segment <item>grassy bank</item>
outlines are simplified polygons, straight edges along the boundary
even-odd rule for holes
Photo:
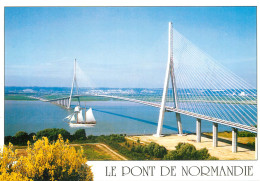
[[[7,100],[14,100],[25,101],[29,101],[38,100],[30,97],[27,96],[29,95],[17,94],[8,94],[4,96],[4,99]]]
[[[244,145],[250,147],[248,148],[254,149],[255,147],[255,135],[256,134],[245,131],[238,131],[238,143],[240,143]],[[224,138],[228,138],[230,141],[232,138],[232,132],[228,131],[224,131],[226,132],[220,132],[219,131],[218,136]],[[202,133],[206,135],[212,136],[212,133]]]
[[[81,147],[82,147],[84,151],[83,155],[89,160],[116,160],[107,152],[106,152],[102,149],[96,145],[84,145],[80,146],[74,146],[76,149],[77,150]]]
[[[165,147],[153,142],[147,143],[149,144],[140,143],[140,140],[135,141],[126,139],[125,135],[119,134],[121,135],[114,134],[110,135],[92,136],[93,135],[87,136],[84,129],[76,130],[74,134],[71,135],[69,132],[64,129],[51,128],[43,130],[36,133],[28,133],[21,131],[17,132],[14,136],[5,136],[5,142],[6,146],[10,142],[16,146],[21,145],[15,148],[20,152],[21,155],[25,154],[21,146],[27,145],[28,140],[32,143],[43,137],[47,137],[49,141],[53,142],[53,141],[57,140],[59,134],[63,136],[64,140],[69,140],[71,145],[76,147],[77,149],[82,145],[84,150],[84,155],[90,160],[118,160],[120,155],[129,160],[179,160],[183,159],[190,160],[195,160],[218,159],[214,157],[211,157],[206,148],[198,150],[192,145],[187,143],[180,143],[176,146],[176,150],[172,151],[168,151]],[[106,148],[104,144],[109,146],[110,148]],[[113,153],[113,150],[117,153],[118,154]]]
[[[10,142],[15,145],[21,147],[16,147],[17,150],[21,149],[26,145],[28,140],[33,143],[34,141],[43,137],[47,137],[51,141],[56,141],[60,133],[65,140],[69,140],[71,145],[76,147],[83,146],[84,151],[84,155],[90,160],[120,160],[120,158],[107,149],[104,144],[108,146],[117,153],[129,160],[179,160],[183,159],[190,160],[197,160],[218,159],[211,156],[206,148],[202,148],[197,150],[193,144],[187,143],[180,143],[181,141],[176,142],[176,149],[169,151],[163,146],[151,141],[147,142],[140,142],[139,138],[136,140],[131,139],[125,135],[121,134],[104,135],[96,136],[91,135],[87,137],[84,129],[76,130],[74,134],[70,134],[67,130],[63,129],[52,128],[39,131],[36,133],[28,133],[21,131],[17,132],[14,136],[5,136],[5,143],[6,145]],[[238,137],[238,141],[246,146],[254,148],[255,134],[243,131],[237,133],[241,137]],[[222,137],[226,139],[232,139],[232,132],[220,132],[218,137]],[[212,136],[212,133],[204,133],[205,135]],[[22,150],[20,154],[24,154]]]

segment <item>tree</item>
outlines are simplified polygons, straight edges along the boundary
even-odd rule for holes
[[[58,136],[60,133],[65,140],[69,139],[69,141],[71,136],[70,134],[67,130],[63,129],[51,128],[48,129],[45,129],[38,132],[37,131],[37,135],[36,133],[37,138],[47,137],[49,140],[49,141],[53,141],[58,139]]]
[[[10,143],[13,143],[14,145],[14,140],[12,136],[5,136],[4,139],[4,144],[7,145]]]
[[[85,140],[86,138],[86,134],[84,129],[78,129],[80,130],[76,130],[76,131],[73,135],[73,139],[76,140]]]
[[[29,140],[30,142],[34,142],[34,138],[36,135],[36,133],[30,133],[29,136]]]
[[[154,157],[159,158],[163,158],[165,154],[166,156],[167,153],[167,149],[163,146],[159,146],[161,145],[156,144],[154,148],[153,153]]]
[[[205,148],[203,148],[197,151],[197,155],[196,156],[197,160],[205,160],[209,158],[210,156],[210,154],[209,154],[207,149]]]
[[[198,159],[196,157],[196,151],[197,151],[194,145],[187,143],[179,143],[176,147],[177,154],[176,155],[176,160],[194,160]]]
[[[177,156],[176,157],[177,152],[175,150],[173,151],[168,151],[168,153],[164,156],[164,160],[175,160]]]
[[[135,152],[135,148],[136,150],[135,145],[132,145],[131,151],[134,152]]]
[[[147,153],[152,156],[154,156],[154,150],[156,143],[152,142],[148,144],[150,145],[147,146]]]
[[[13,144],[20,145],[27,145],[27,141],[29,140],[29,136],[28,133],[27,133],[23,131],[19,131],[15,134],[13,142],[15,143]]]
[[[187,143],[178,143],[177,147],[176,145],[176,150],[170,151],[164,157],[165,160],[208,160],[210,159],[214,160],[218,159],[218,158],[210,156],[207,149],[205,148],[198,150],[196,150],[195,146],[191,144]]]
[[[143,149],[143,146],[141,145],[137,145],[135,148],[135,152],[140,153],[142,153]]]

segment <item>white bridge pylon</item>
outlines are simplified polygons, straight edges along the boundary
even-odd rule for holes
[[[169,79],[171,79],[171,84],[173,91],[174,108],[178,109],[178,105],[177,92],[175,76],[174,71],[173,52],[173,35],[172,22],[169,22],[168,49],[168,61],[167,65],[163,92],[161,106],[159,116],[157,131],[155,135],[153,135],[159,137],[163,135],[161,135],[164,117],[165,112],[166,96],[167,98]],[[178,130],[178,134],[181,135],[183,134],[181,119],[180,114],[178,113],[176,113],[176,117]]]
[[[74,72],[72,84],[70,95],[69,99],[69,103],[67,109],[70,109],[72,98],[74,87],[75,85],[76,87],[77,94],[78,95],[79,95],[78,86],[76,75],[76,58],[74,61]],[[79,96],[78,96],[77,96],[78,102],[78,105],[80,105],[80,101]]]

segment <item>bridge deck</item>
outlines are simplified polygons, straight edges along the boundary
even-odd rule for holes
[[[232,127],[248,131],[255,133],[257,133],[257,128],[252,126],[243,125],[238,123],[236,123],[229,121],[211,117],[209,116],[203,115],[188,111],[174,108],[172,107],[167,106],[166,105],[165,110],[170,112],[174,112],[190,116],[204,120],[221,124]],[[160,104],[146,101],[139,100],[128,98],[116,96],[102,95],[94,95],[94,96],[111,98],[116,99],[128,101],[142,104],[154,107],[160,108],[161,106]]]
[[[206,120],[212,122],[221,124],[232,127],[255,133],[257,133],[257,128],[252,126],[245,125],[238,123],[233,122],[212,117],[184,110],[178,109],[171,107],[167,106],[166,105],[165,110],[170,112],[174,112],[190,116],[204,120]],[[100,97],[104,97],[109,98],[122,100],[126,101],[133,102],[150,106],[160,108],[161,106],[160,104],[146,101],[139,100],[123,97],[116,96],[104,95],[91,94],[89,95],[76,95],[71,97],[93,96]],[[62,98],[61,98],[49,100],[49,102],[59,100],[66,99],[70,97],[64,97]]]

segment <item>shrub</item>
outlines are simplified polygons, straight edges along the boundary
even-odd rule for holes
[[[246,131],[238,131],[238,137],[255,137],[256,136],[255,133],[253,133]]]
[[[73,135],[73,139],[76,140],[85,140],[86,138],[86,134],[84,129],[78,129],[80,130],[76,130],[76,131]]]
[[[220,160],[218,158],[213,156],[208,156],[210,157],[206,160]]]
[[[35,180],[39,181],[50,180],[80,180],[93,181],[93,175],[90,168],[86,163],[87,160],[83,157],[83,149],[77,152],[74,147],[69,146],[68,142],[64,142],[60,134],[56,142],[50,143],[47,137],[43,137],[42,139],[38,140],[31,146],[29,142],[27,150],[27,156],[23,156],[18,159],[16,155],[12,149],[12,144],[9,145],[9,147],[4,147],[4,151],[0,153],[0,180]]]
[[[13,163],[18,160],[17,159],[15,154],[13,150],[13,145],[10,143],[8,147],[6,146],[3,147],[3,151],[0,152],[0,180],[9,181],[28,181],[29,179],[29,178],[19,173],[15,172],[13,172]]]
[[[135,148],[136,149],[134,144],[131,149],[132,152],[135,152]]]
[[[89,140],[95,139],[95,136],[91,135],[87,136],[87,139],[91,139]]]
[[[177,156],[176,157],[177,152],[175,151],[170,151],[164,156],[164,160],[175,160]]]
[[[193,145],[186,143],[179,143],[176,147],[176,153],[177,151],[176,158],[174,159],[179,160],[196,160],[196,151],[197,151],[194,145]]]
[[[125,145],[125,147],[126,145],[129,149],[130,145],[126,140]]]
[[[205,148],[201,148],[203,149],[198,150],[195,156],[196,159],[199,160],[207,160],[210,156],[210,154],[209,154],[207,149]]]
[[[149,143],[149,144],[144,146],[139,144],[134,145],[134,141],[133,143],[133,147],[132,145],[131,151],[139,153],[143,153],[148,155],[152,157],[161,158],[163,158],[166,153],[167,155],[167,150],[164,146],[160,146],[160,145],[153,142]]]
[[[211,157],[206,148],[200,149],[201,150],[196,150],[195,146],[191,144],[187,143],[178,143],[177,147],[176,145],[176,150],[171,151],[167,153],[164,157],[165,160],[206,160],[210,159],[214,160],[218,159],[215,157]]]
[[[71,136],[70,134],[67,130],[63,129],[51,128],[52,129],[48,128],[50,129],[45,129],[38,132],[37,131],[36,137],[37,135],[37,138],[47,137],[49,141],[54,141],[58,139],[58,135],[61,134],[61,135],[65,140],[69,139],[69,141]]]
[[[27,145],[27,141],[29,140],[29,141],[33,142],[33,136],[37,134],[33,133],[31,133],[28,135],[29,134],[23,131],[19,131],[14,135],[16,136],[5,136],[4,142],[6,146],[7,145],[10,143],[17,145],[22,145],[20,146]]]
[[[135,148],[135,152],[140,153],[142,153],[143,147],[142,145],[137,145]]]
[[[117,135],[119,134],[113,134],[109,135],[109,137],[110,141],[119,142],[117,143],[121,142],[125,142],[125,136],[123,134]]]
[[[23,131],[19,131],[15,134],[13,142],[15,143],[13,144],[20,145],[26,145],[28,140],[29,140],[29,136],[28,133],[27,133]]]
[[[34,138],[36,135],[36,133],[30,133],[29,136],[29,140],[30,142],[34,142]]]
[[[150,145],[148,145],[146,150],[149,155],[154,156],[154,150],[156,143],[152,142],[150,143],[148,144]]]
[[[4,140],[4,144],[7,145],[10,143],[13,143],[14,145],[13,137],[11,136],[5,136]]]
[[[163,158],[165,154],[166,156],[167,153],[167,149],[163,146],[159,146],[161,145],[156,144],[154,148],[153,153],[154,157],[159,158]]]
[[[147,146],[143,146],[142,151],[142,153],[148,153],[148,149]]]
[[[158,158],[163,158],[166,153],[167,155],[167,150],[164,146],[160,146],[159,144],[152,142],[150,143],[146,146],[145,147],[144,149],[143,147],[143,153],[146,153],[150,155],[151,156]]]
[[[251,142],[247,142],[249,143],[245,144],[251,148],[255,148],[255,141]]]

